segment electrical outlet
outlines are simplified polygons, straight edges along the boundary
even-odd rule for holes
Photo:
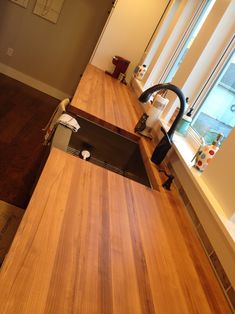
[[[9,47],[8,46],[6,54],[11,57],[11,55],[12,57],[14,53],[14,49]]]

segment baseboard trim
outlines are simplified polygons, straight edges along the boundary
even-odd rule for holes
[[[19,81],[42,92],[60,100],[67,98],[71,98],[72,95],[70,95],[61,91],[30,76],[13,68],[2,63],[0,63],[0,71],[1,73]]]

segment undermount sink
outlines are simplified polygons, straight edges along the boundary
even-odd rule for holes
[[[80,157],[83,150],[88,150],[91,155],[89,161],[128,178],[138,182],[150,188],[151,186],[142,158],[139,147],[138,141],[128,138],[96,123],[80,116],[76,116],[76,119],[81,127],[76,133],[72,133],[69,142],[67,149],[67,152],[75,156]]]

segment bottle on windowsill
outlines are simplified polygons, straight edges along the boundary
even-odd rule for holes
[[[177,132],[184,136],[186,135],[188,130],[190,126],[192,121],[192,117],[191,116],[193,111],[193,107],[191,107],[187,113],[183,116],[178,125],[176,129]],[[189,100],[189,99],[187,96],[186,101],[187,105]]]
[[[139,80],[142,80],[147,70],[147,67],[144,63],[143,65],[137,66],[134,71],[134,77]]]
[[[223,137],[223,134],[218,134],[216,140],[213,141],[212,144],[205,145],[201,147],[198,151],[196,155],[195,165],[194,165],[196,169],[202,172],[203,172],[208,165],[212,158],[214,158],[215,155],[219,149],[220,145],[221,145],[221,141]]]

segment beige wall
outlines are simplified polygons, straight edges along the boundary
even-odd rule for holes
[[[118,0],[116,7],[97,48],[96,52],[92,60],[92,64],[104,70],[112,70],[113,68],[111,60],[113,55],[119,55],[131,61],[131,63],[128,69],[128,77],[129,79],[134,68],[139,62],[151,36],[164,11],[165,8],[169,1],[165,0],[164,1],[156,0],[140,0],[136,1],[130,0]]]
[[[58,22],[54,24],[33,14],[32,14],[36,0],[30,0],[27,10],[9,1],[4,1],[0,0],[0,62],[29,76],[35,79],[43,82],[65,93],[72,95],[78,83],[80,76],[89,60],[106,20],[108,16],[108,10],[112,5],[112,0],[65,0]],[[8,47],[14,48],[14,54],[11,58],[5,54]]]

